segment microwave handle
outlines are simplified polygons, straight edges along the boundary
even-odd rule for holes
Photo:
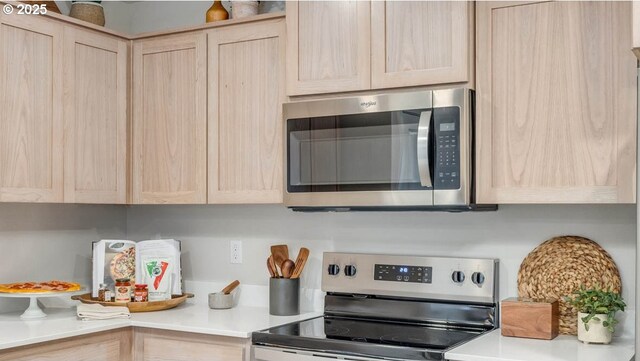
[[[421,185],[425,187],[433,187],[430,171],[430,156],[429,141],[430,127],[432,111],[423,111],[420,115],[418,126],[417,145],[417,156],[419,176]]]

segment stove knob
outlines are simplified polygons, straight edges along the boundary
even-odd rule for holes
[[[451,277],[454,283],[460,283],[464,282],[465,278],[465,274],[461,271],[454,271]]]
[[[340,269],[339,265],[335,264],[330,264],[328,268],[328,274],[334,276],[338,275],[340,273]]]
[[[355,276],[357,271],[355,266],[353,265],[348,265],[346,266],[345,267],[345,275],[349,277],[353,277]]]
[[[480,286],[484,283],[485,279],[485,276],[480,272],[474,272],[471,277],[472,282],[477,285]]]

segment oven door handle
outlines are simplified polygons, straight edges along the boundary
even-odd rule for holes
[[[432,111],[423,111],[420,116],[418,125],[417,146],[417,158],[420,181],[422,186],[431,188],[433,186],[432,182],[431,173],[429,139]]]

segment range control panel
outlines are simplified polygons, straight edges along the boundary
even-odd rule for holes
[[[322,291],[332,293],[390,296],[397,297],[492,303],[497,302],[497,285],[498,261],[494,259],[482,259],[416,256],[383,255],[347,253],[323,253]]]
[[[379,281],[381,280],[386,281],[403,282],[426,283],[432,283],[432,267],[426,266],[387,265],[381,264],[376,264],[374,278]]]

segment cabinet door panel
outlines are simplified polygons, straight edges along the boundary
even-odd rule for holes
[[[363,90],[370,89],[370,5],[367,1],[293,1],[287,3],[286,15],[287,27],[287,94],[296,95]]]
[[[477,89],[478,103],[478,200],[487,203],[631,203],[635,201],[636,83],[635,57],[628,51],[631,43],[631,2],[546,2],[519,4],[493,3],[478,3]]]
[[[471,62],[469,49],[471,44],[470,33],[472,3],[463,1],[375,1],[371,3],[372,25],[371,43],[372,61],[372,88],[385,88],[444,83],[465,82],[469,80],[469,66]]]
[[[633,44],[634,50],[633,50],[639,60],[640,58],[640,1],[633,1]]]
[[[127,110],[128,88],[127,76],[128,42],[73,28],[65,28],[65,88],[64,111],[66,124],[65,131],[65,202],[74,203],[115,203],[124,204],[126,200],[127,162]]]
[[[284,76],[283,72],[285,24],[282,20],[246,26],[219,29],[209,32],[209,106],[209,203],[282,203],[282,148],[283,127],[281,110],[284,97]],[[256,66],[256,59],[260,59],[260,65]]]
[[[0,361],[132,361],[131,346],[132,338],[130,329],[124,330],[110,331],[86,336],[82,336],[22,347],[5,351],[0,351]]]
[[[144,41],[134,44],[134,156],[133,198],[134,203],[206,203],[206,197],[206,42],[206,36],[203,32]]]
[[[249,352],[244,350],[251,345],[243,339],[168,331],[142,329],[138,328],[135,332],[135,361],[249,361]]]
[[[0,16],[0,106],[1,110],[0,115],[0,201],[11,202],[59,202],[63,201],[62,106],[62,26],[38,16]]]

